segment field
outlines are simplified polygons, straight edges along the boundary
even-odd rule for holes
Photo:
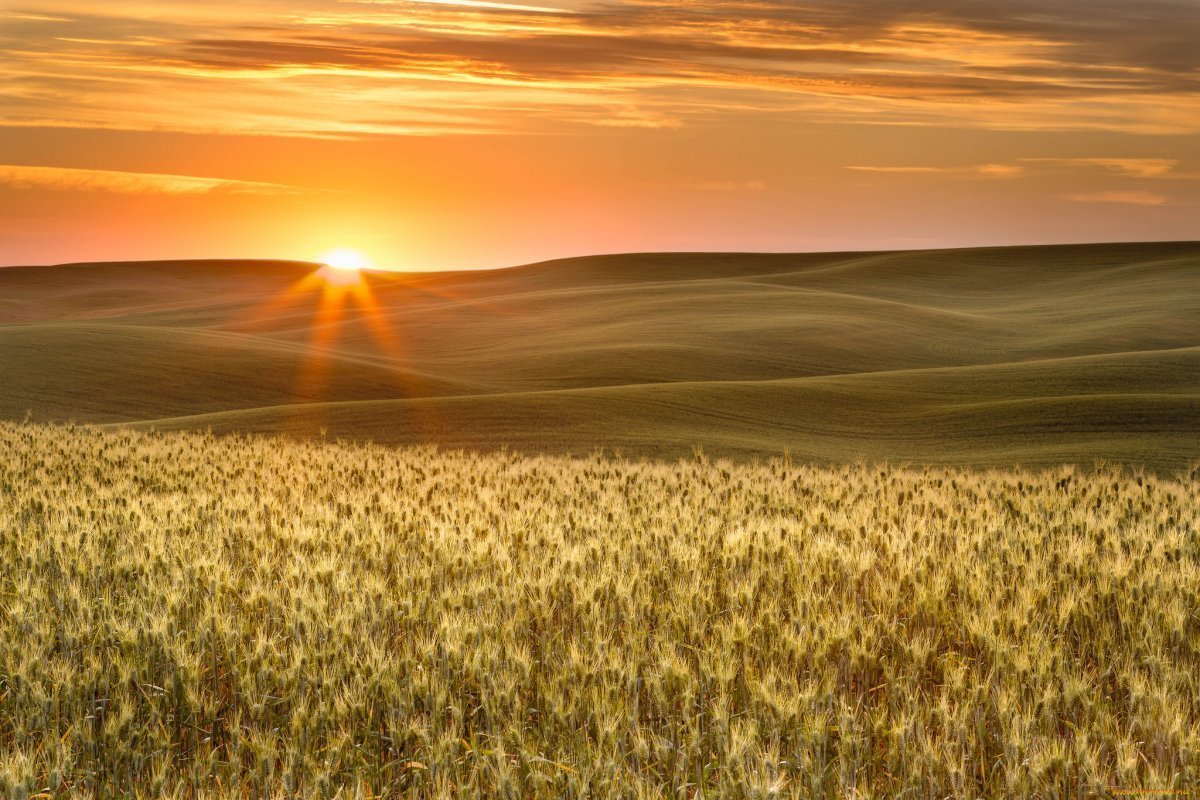
[[[1200,244],[1168,243],[821,255],[656,254],[584,258],[505,270],[431,274],[345,273],[285,262],[177,262],[0,268],[0,798],[746,797],[911,798],[1200,796]]]
[[[815,255],[660,254],[583,258],[497,271],[404,275],[383,273],[329,283],[305,264],[225,262],[85,265],[0,269],[0,419],[90,423],[223,432],[258,432],[474,449],[588,455],[601,448],[629,455],[677,458],[700,446],[710,455],[744,460],[788,454],[809,464],[886,463],[956,466],[1092,466],[1098,459],[1172,474],[1195,457],[1200,436],[1200,243],[1170,243]]]
[[[458,453],[360,444],[0,423],[0,793],[5,797],[888,797],[1079,797],[1200,788],[1200,468],[1167,477],[1119,470],[980,471],[726,462],[699,456],[673,462]]]

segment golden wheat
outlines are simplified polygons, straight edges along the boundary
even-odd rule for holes
[[[854,466],[822,470],[788,463],[736,465],[699,458],[672,464],[471,454],[353,445],[1,424],[0,429],[0,794],[6,797],[451,797],[767,797],[911,797],[1082,796],[1122,789],[1197,790],[1200,777],[1200,471],[1165,478],[1114,471],[982,472]]]

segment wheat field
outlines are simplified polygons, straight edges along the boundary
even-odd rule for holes
[[[935,797],[1082,797],[1140,790],[1196,792],[1200,778],[1200,469],[1164,476],[1102,468],[1021,472],[724,462],[697,455],[674,463],[382,448],[374,445],[2,423],[0,435],[0,794],[6,797]]]

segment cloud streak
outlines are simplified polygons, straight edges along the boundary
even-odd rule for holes
[[[1037,175],[1061,174],[1077,177],[1090,173],[1130,181],[1152,181],[1156,180],[1193,181],[1200,180],[1200,174],[1179,169],[1182,163],[1180,159],[1139,157],[1024,157],[1013,163],[997,163],[967,166],[901,165],[853,165],[844,167],[850,171],[891,175],[1012,178]]]
[[[300,193],[298,188],[279,184],[190,176],[104,170],[15,165],[0,165],[0,184],[19,189],[42,189],[66,191],[97,191],[127,194],[191,195],[217,193],[267,195],[283,195]]]
[[[1115,204],[1143,206],[1157,206],[1165,204],[1168,199],[1164,196],[1156,193],[1145,191],[1105,191],[1107,192],[1084,193],[1069,195],[1067,199],[1079,203],[1092,203]]]
[[[1007,164],[985,164],[976,166],[956,167],[916,166],[849,166],[845,168],[852,171],[872,173],[908,175],[980,176],[998,178],[1009,178],[1021,176],[1027,171],[1022,166]]]
[[[1094,168],[1124,176],[1144,179],[1166,177],[1179,165],[1178,159],[1148,158],[1028,158],[1023,160],[1030,163],[1037,163],[1072,168]]]

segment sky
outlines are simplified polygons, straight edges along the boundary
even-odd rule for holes
[[[0,0],[0,264],[179,258],[316,258],[335,247],[357,248],[384,269],[491,268],[567,256],[634,251],[831,251],[1071,242],[1200,239],[1200,1],[1182,0],[530,0],[529,4],[455,0]]]

